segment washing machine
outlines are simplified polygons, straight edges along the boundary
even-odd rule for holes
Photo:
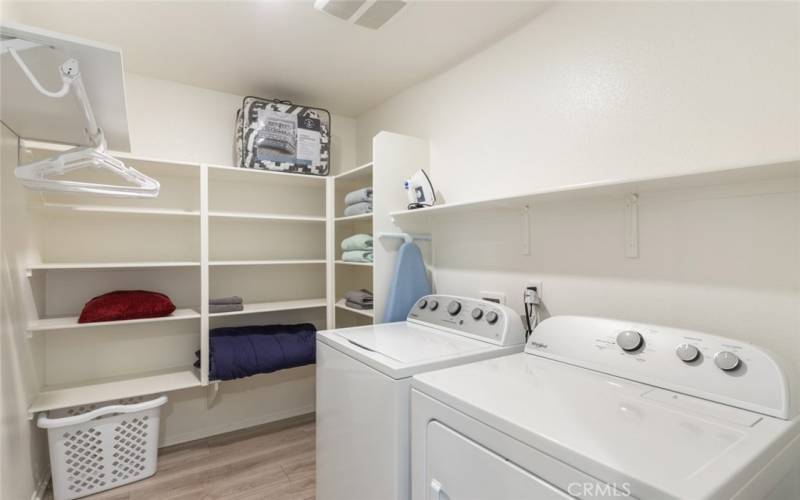
[[[317,341],[316,396],[316,488],[318,500],[407,500],[410,496],[410,381],[413,374],[521,352],[525,345],[525,333],[520,316],[508,307],[491,302],[455,296],[431,295],[420,299],[408,314],[406,321],[318,332]]]
[[[796,376],[790,365],[752,344],[699,332],[606,319],[566,316],[549,318],[536,328],[523,353],[416,375],[412,382],[412,499],[417,500],[531,500],[579,498],[698,499],[800,499],[800,424]]]

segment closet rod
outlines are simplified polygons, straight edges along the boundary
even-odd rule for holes
[[[432,236],[428,234],[419,234],[399,233],[383,232],[378,234],[378,238],[385,238],[402,239],[406,242],[419,241],[432,241]]]

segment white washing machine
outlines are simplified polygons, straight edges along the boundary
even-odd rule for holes
[[[537,328],[522,353],[418,375],[412,381],[412,499],[417,500],[501,500],[632,497],[642,499],[800,499],[800,420],[798,416],[797,381],[775,357],[755,346],[730,339],[685,330],[602,319],[566,316],[547,319]]]
[[[410,377],[417,373],[520,352],[525,348],[525,333],[520,317],[510,308],[490,302],[452,296],[432,295],[419,300],[407,317],[407,321],[319,332],[317,337],[316,400],[316,490],[318,500],[407,500],[410,496],[410,405]]]

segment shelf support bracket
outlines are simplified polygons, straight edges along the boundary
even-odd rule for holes
[[[520,219],[521,227],[521,251],[522,255],[531,255],[531,241],[530,218],[530,209],[529,205],[525,205],[520,212],[521,220]]]
[[[639,258],[639,233],[638,198],[638,194],[631,194],[626,198],[625,207],[625,253],[627,258]]]
[[[208,409],[212,408],[218,398],[219,392],[219,381],[209,383],[206,387],[206,408]]]

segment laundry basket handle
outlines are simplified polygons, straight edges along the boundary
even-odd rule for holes
[[[152,400],[134,404],[123,404],[111,405],[98,408],[89,412],[73,416],[60,418],[48,418],[45,414],[41,414],[37,421],[38,428],[55,428],[74,425],[81,424],[105,415],[117,413],[131,413],[143,411],[155,408],[160,406],[167,402],[167,396],[163,395]]]

